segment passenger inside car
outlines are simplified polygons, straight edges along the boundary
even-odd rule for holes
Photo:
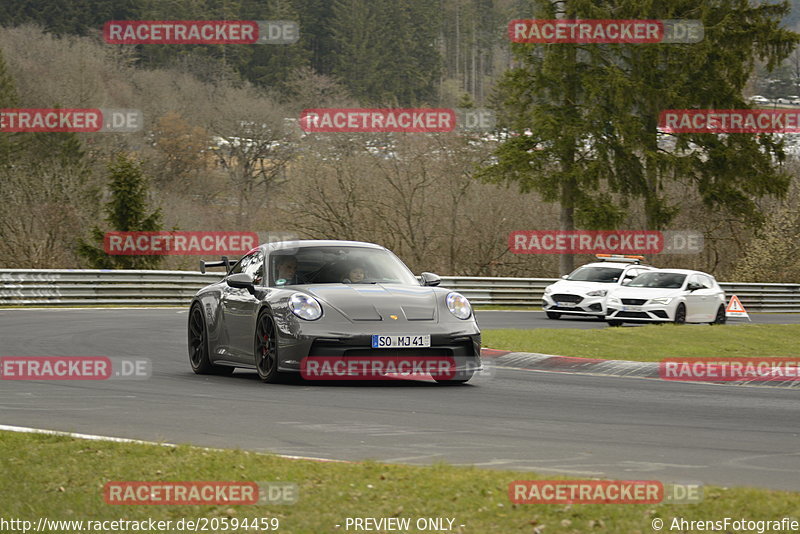
[[[366,279],[366,273],[365,269],[361,266],[354,266],[348,271],[346,275],[342,280],[343,283],[359,283]]]

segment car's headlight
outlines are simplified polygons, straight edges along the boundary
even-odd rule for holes
[[[607,292],[607,290],[595,290],[590,292],[589,293],[588,291],[587,296],[596,297],[602,297],[606,296]]]
[[[322,314],[321,306],[317,300],[307,295],[300,293],[294,293],[289,300],[289,307],[294,314],[302,319],[312,321],[318,319]]]
[[[650,299],[649,303],[651,304],[655,304],[666,305],[670,303],[672,299],[671,297],[662,297],[658,298]]]
[[[552,286],[547,286],[544,290],[544,294],[547,295],[553,292]]]
[[[468,319],[471,315],[471,306],[467,298],[456,292],[450,292],[446,298],[446,303],[449,310],[455,317],[464,320]]]

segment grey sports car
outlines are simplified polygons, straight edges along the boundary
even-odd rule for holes
[[[480,332],[468,300],[457,292],[438,287],[439,277],[431,273],[422,273],[419,281],[398,257],[384,247],[370,243],[347,241],[308,240],[270,243],[251,250],[231,267],[226,258],[219,262],[201,262],[201,271],[210,266],[225,266],[228,272],[223,279],[200,290],[191,303],[188,326],[188,345],[191,367],[197,374],[231,374],[235,368],[255,369],[264,382],[274,382],[293,376],[308,368],[308,363],[345,364],[366,358],[378,363],[407,359],[445,358],[452,363],[451,372],[431,375],[440,383],[464,384],[480,369]]]

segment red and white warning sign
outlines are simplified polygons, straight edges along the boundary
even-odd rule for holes
[[[733,295],[730,300],[726,309],[726,317],[744,317],[750,320],[749,316],[744,307],[737,296]]]

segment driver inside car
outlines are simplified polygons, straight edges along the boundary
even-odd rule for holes
[[[298,263],[296,257],[292,255],[282,255],[277,257],[275,265],[276,270],[275,281],[276,285],[293,285],[306,283],[303,277],[297,273]]]
[[[345,277],[342,281],[342,283],[360,283],[364,281],[366,277],[366,273],[364,268],[360,266],[353,266],[347,273]]]

